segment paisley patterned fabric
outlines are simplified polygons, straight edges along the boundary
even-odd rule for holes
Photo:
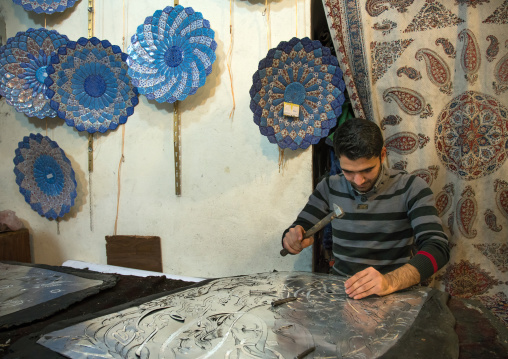
[[[508,223],[508,82],[508,39],[505,32],[508,21],[508,1],[466,0],[447,1],[443,0],[322,0],[339,63],[344,73],[355,115],[375,121],[383,130],[388,151],[388,165],[418,175],[427,181],[434,193],[437,210],[449,235],[451,251],[450,263],[434,276],[431,285],[461,297],[477,299],[508,325],[506,310],[508,291],[507,271]]]

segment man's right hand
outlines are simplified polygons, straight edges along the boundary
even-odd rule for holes
[[[314,237],[311,237],[303,239],[305,232],[302,226],[298,225],[290,229],[285,235],[283,239],[283,245],[289,252],[293,254],[297,254],[301,252],[305,248],[313,244],[314,242]]]

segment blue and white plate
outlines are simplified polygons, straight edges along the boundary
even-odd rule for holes
[[[51,61],[51,57],[57,49],[68,42],[67,36],[60,34],[54,30],[47,30],[43,28],[37,29],[30,28],[25,32],[19,32],[13,37],[8,39],[6,45],[0,47],[0,94],[6,98],[7,103],[13,106],[17,111],[25,114],[30,117],[37,117],[41,119],[56,116],[56,111],[51,108],[45,92],[47,88],[44,83],[48,75],[47,68]]]
[[[313,41],[308,38],[299,39],[294,38],[287,42],[281,42],[276,48],[269,50],[267,57],[260,61],[258,69],[253,76],[253,84],[250,90],[251,101],[249,106],[254,114],[254,122],[259,126],[261,134],[268,137],[270,143],[277,143],[282,149],[287,148],[294,150],[298,148],[306,148],[312,144],[317,144],[321,138],[326,137],[331,129],[336,125],[337,119],[342,112],[342,105],[345,100],[344,92],[345,86],[336,56],[332,56],[330,50],[318,41]],[[290,117],[284,114],[284,102],[299,106],[299,112],[298,117]]]
[[[45,82],[48,89],[46,93],[50,100],[50,105],[69,126],[73,126],[79,131],[86,131],[90,133],[99,132],[116,129],[118,125],[126,123],[128,117],[132,115],[135,107],[138,103],[138,92],[127,75],[128,67],[125,61],[127,56],[119,47],[110,43],[106,40],[102,41],[93,37],[89,39],[81,38],[76,42],[71,41],[59,49],[51,59],[51,65],[47,67],[48,76]]]
[[[77,195],[75,175],[70,162],[61,148],[48,137],[40,134],[31,134],[23,138],[15,152],[14,164],[15,164],[14,172],[16,176],[16,182],[19,186],[20,193],[24,196],[25,200],[31,207],[35,211],[49,219],[55,219],[63,216],[70,211]]]
[[[137,28],[136,34],[132,36],[131,43],[127,51],[129,56],[127,60],[129,67],[129,74],[138,90],[150,100],[155,100],[159,103],[181,101],[190,95],[196,93],[197,89],[205,84],[206,78],[212,71],[212,65],[216,58],[215,52],[217,45],[214,39],[214,31],[210,29],[210,22],[203,18],[202,14],[189,7],[185,8],[180,5],[156,11],[152,16],[146,18],[144,23]]]
[[[41,13],[52,14],[56,12],[62,12],[68,8],[74,6],[77,0],[13,0],[14,3],[22,6],[27,11],[31,11],[35,12],[39,14]]]

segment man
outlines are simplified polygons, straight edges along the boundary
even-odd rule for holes
[[[304,233],[333,210],[333,204],[340,206],[346,214],[343,218],[332,220],[334,266],[333,271],[339,275],[351,276],[345,283],[346,292],[351,298],[359,299],[372,295],[383,296],[419,283],[429,277],[447,263],[449,258],[448,240],[434,204],[433,193],[424,180],[417,176],[398,170],[389,169],[384,164],[387,153],[379,126],[370,121],[356,118],[347,121],[335,130],[333,146],[342,170],[341,174],[327,177],[319,183],[295,222],[284,232],[282,244],[290,253],[295,254],[314,243],[313,237],[302,240]],[[415,254],[411,253],[415,245],[419,251]]]

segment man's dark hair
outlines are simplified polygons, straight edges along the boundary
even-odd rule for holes
[[[375,157],[380,157],[384,142],[380,128],[373,122],[365,119],[357,118],[353,118],[346,121],[334,131],[333,146],[337,158],[344,156],[351,160],[356,160],[360,158],[365,158],[369,159]]]

